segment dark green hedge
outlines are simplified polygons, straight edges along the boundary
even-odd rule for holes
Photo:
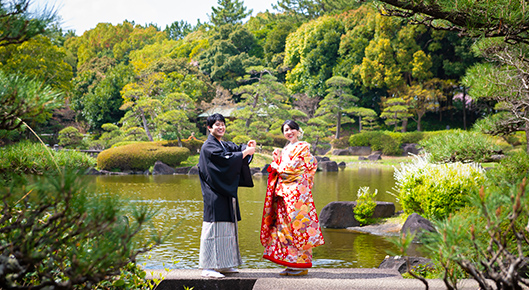
[[[140,142],[112,148],[103,151],[98,155],[97,162],[98,167],[102,170],[118,170],[122,171],[127,170],[139,170],[143,171],[149,169],[157,161],[161,161],[170,166],[176,166],[187,159],[190,155],[190,151],[189,148],[172,146],[165,141],[161,141],[157,142]]]

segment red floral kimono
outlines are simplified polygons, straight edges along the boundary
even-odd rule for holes
[[[269,174],[261,228],[260,239],[262,244],[265,248],[263,257],[278,264],[294,268],[312,268],[312,248],[324,244],[324,242],[311,191],[314,177],[317,167],[317,162],[310,152],[310,146],[307,142],[299,141],[284,148],[278,159],[274,160],[268,168]]]

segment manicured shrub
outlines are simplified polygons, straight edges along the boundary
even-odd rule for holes
[[[192,139],[190,140],[181,140],[182,146],[188,149],[189,149],[191,155],[194,155],[199,154],[201,148],[204,142],[205,141]],[[177,140],[170,140],[168,141],[160,141],[163,146],[174,147],[179,147],[178,142]]]
[[[455,212],[469,203],[469,196],[477,192],[485,181],[485,172],[478,164],[465,164],[460,162],[444,164],[435,164],[430,162],[428,154],[424,157],[415,156],[414,162],[408,163],[403,163],[400,168],[395,169],[395,176],[399,200],[405,213],[410,214],[415,212],[424,215],[428,218],[441,219],[448,217],[448,215]]]
[[[72,150],[65,150],[55,151],[40,143],[33,143],[29,141],[24,141],[0,148],[0,173],[31,174],[41,174],[55,172],[60,169],[70,171],[85,170],[96,165],[96,159],[84,153]]]
[[[332,139],[331,144],[333,148],[338,149],[346,149],[349,145],[349,138],[347,135],[346,137],[342,137],[338,139]]]
[[[383,132],[379,131],[368,131],[352,135],[349,139],[350,146],[370,146],[372,150],[377,151],[382,151],[383,154],[388,155],[401,155],[402,151],[398,142],[389,135]]]
[[[401,137],[400,144],[407,143],[418,143],[423,139],[424,139],[425,134],[422,132],[418,131],[415,131],[411,132],[401,133]]]
[[[142,143],[144,142],[148,143],[151,141],[120,141],[122,142],[118,142],[112,145],[111,148],[119,147],[132,144]]]
[[[273,141],[272,140],[272,144],[266,144],[276,147],[283,147],[288,143],[283,135],[273,135],[269,137],[271,137]]]
[[[361,225],[366,225],[374,223],[377,220],[372,218],[375,210],[376,206],[375,198],[378,192],[376,189],[373,193],[370,193],[369,187],[360,187],[357,193],[357,203],[353,210],[355,218]]]
[[[170,166],[176,166],[189,157],[190,153],[189,149],[184,147],[164,146],[163,142],[140,142],[111,148],[103,151],[98,155],[97,162],[98,167],[102,170],[139,170],[143,171],[149,169],[157,161],[161,161]]]
[[[420,142],[425,151],[431,154],[431,160],[434,162],[466,162],[487,162],[491,160],[491,156],[499,153],[502,149],[490,136],[477,132],[472,132],[460,130],[452,130],[426,139]]]
[[[63,146],[67,148],[76,148],[80,146],[82,142],[83,138],[83,136],[79,131],[77,128],[69,126],[59,131],[59,145]]]

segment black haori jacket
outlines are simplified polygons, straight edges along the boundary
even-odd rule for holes
[[[247,156],[244,160],[242,151],[246,149],[246,145],[237,145],[233,142],[219,141],[213,136],[209,134],[208,138],[201,148],[198,166],[204,204],[203,221],[208,222],[216,222],[223,221],[234,222],[234,215],[233,210],[232,197],[236,198],[236,209],[237,219],[241,221],[237,194],[238,186],[253,186],[250,173],[249,164],[251,160],[251,156]],[[245,177],[241,179],[241,174]],[[239,184],[242,182],[246,184]]]

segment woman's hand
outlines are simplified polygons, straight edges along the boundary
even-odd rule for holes
[[[273,151],[273,160],[278,160],[280,155],[281,155],[281,149],[277,148]]]
[[[248,140],[247,146],[250,147],[256,147],[256,141],[254,140],[250,140],[249,142]]]

